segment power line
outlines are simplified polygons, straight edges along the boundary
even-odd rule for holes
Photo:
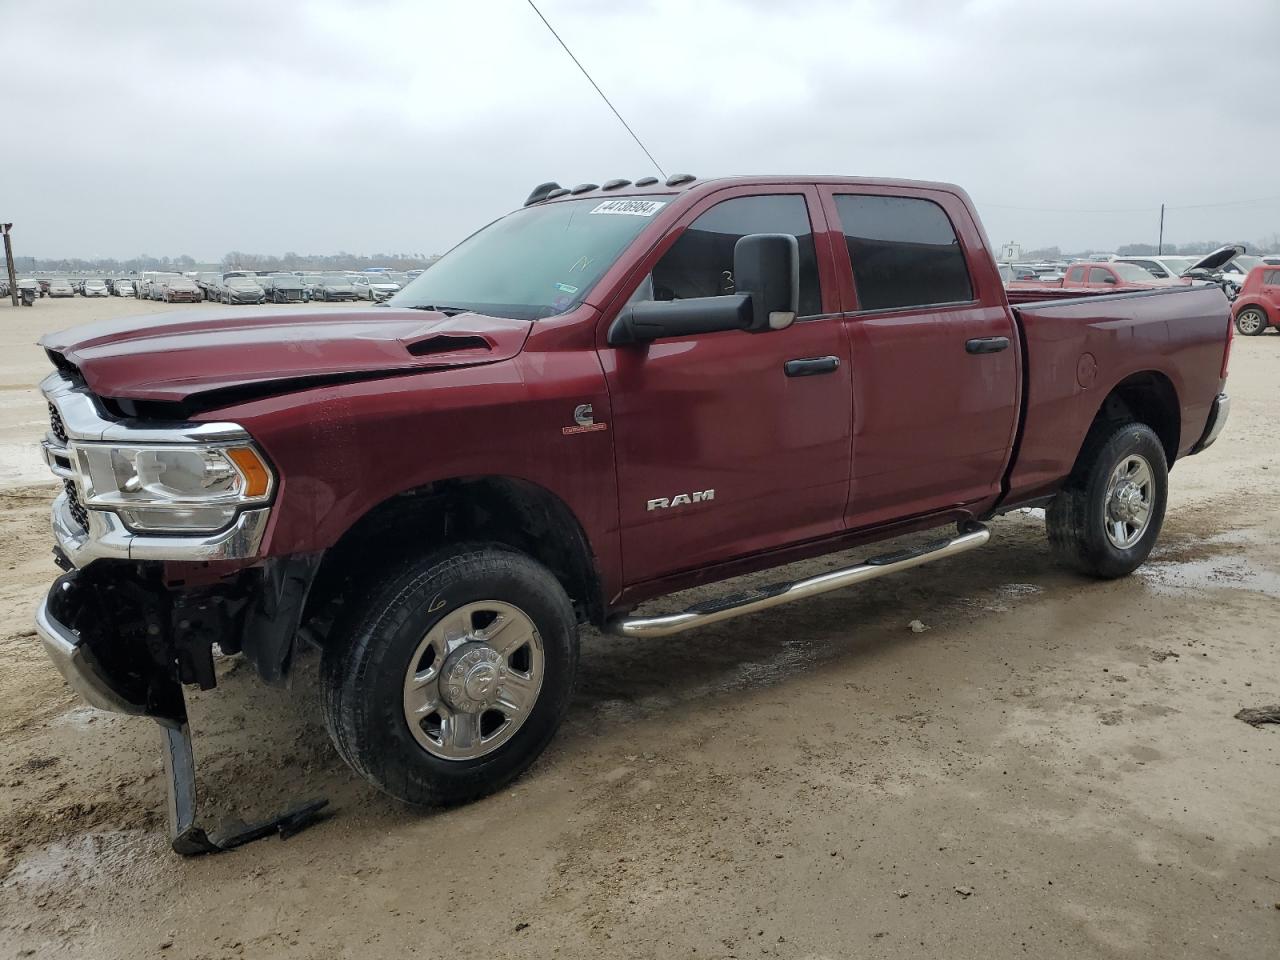
[[[656,159],[628,124],[616,108],[542,13],[533,0],[528,0],[529,5],[570,57],[613,113],[665,179],[667,175]]]

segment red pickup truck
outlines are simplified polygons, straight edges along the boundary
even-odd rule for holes
[[[382,790],[410,804],[457,804],[509,783],[542,752],[569,707],[582,624],[629,639],[664,636],[887,575],[984,545],[991,515],[1046,504],[1049,545],[1070,565],[1094,577],[1123,577],[1145,560],[1162,526],[1170,467],[1214,442],[1228,413],[1229,306],[1220,289],[1187,287],[1011,306],[968,195],[947,184],[872,179],[679,177],[537,188],[523,207],[468,238],[381,308],[281,308],[257,314],[204,310],[105,322],[48,336],[41,342],[56,369],[42,384],[52,416],[45,457],[65,489],[52,506],[57,559],[65,569],[38,612],[38,630],[63,675],[97,707],[154,717],[166,728],[174,849],[197,853],[228,846],[197,828],[183,684],[215,685],[214,650],[246,657],[268,684],[286,682],[299,644],[319,646],[326,723],[341,756]],[[829,572],[650,615],[636,606],[686,588],[951,523],[956,531]]]

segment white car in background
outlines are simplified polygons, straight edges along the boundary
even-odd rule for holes
[[[82,289],[82,296],[87,297],[108,297],[110,293],[104,280],[96,279],[86,279]]]
[[[48,294],[50,298],[61,297],[74,297],[74,289],[70,281],[64,278],[54,278],[50,280]]]
[[[1115,258],[1114,262],[1128,263],[1139,266],[1158,279],[1176,279],[1202,259],[1202,256],[1132,256]]]
[[[134,282],[130,279],[116,279],[113,284],[114,294],[120,297],[136,297],[136,291],[134,286]]]
[[[354,278],[352,283],[357,299],[368,300],[372,302],[379,302],[390,297],[399,291],[400,285],[391,280],[379,275],[361,275]]]

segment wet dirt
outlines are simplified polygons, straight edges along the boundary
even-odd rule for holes
[[[1098,584],[1062,571],[1046,550],[1042,514],[1022,510],[994,522],[992,545],[976,553],[682,637],[635,642],[585,635],[578,690],[566,724],[541,761],[509,790],[464,808],[424,814],[401,809],[350,774],[329,745],[316,704],[314,656],[304,656],[291,691],[266,690],[237,659],[219,660],[219,688],[190,698],[201,792],[211,821],[232,813],[250,818],[312,796],[329,796],[335,815],[303,834],[208,858],[181,861],[166,850],[159,728],[148,721],[101,713],[79,704],[47,661],[30,626],[32,607],[53,576],[46,509],[54,486],[14,465],[15,484],[0,490],[0,882],[0,955],[111,958],[549,957],[1120,957],[1273,958],[1280,954],[1280,728],[1235,720],[1240,707],[1280,702],[1280,500],[1269,492],[1280,467],[1280,421],[1272,408],[1280,335],[1237,341],[1232,362],[1233,419],[1216,447],[1176,466],[1166,530],[1149,564],[1128,580]],[[87,319],[104,301],[43,302],[0,329],[0,382],[33,383],[44,373],[35,330]],[[43,426],[38,394],[0,407],[0,439],[27,457]],[[796,565],[798,576],[833,568],[854,555]]]

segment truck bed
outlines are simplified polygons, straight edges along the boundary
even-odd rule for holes
[[[1180,287],[1114,294],[1061,297],[1069,291],[1036,291],[1051,294],[1034,302],[1020,302],[1013,308],[1022,341],[1025,409],[1018,447],[1008,481],[1007,504],[1051,494],[1074,465],[1063,458],[1074,457],[1103,401],[1116,386],[1128,382],[1152,383],[1171,393],[1180,418],[1167,444],[1169,462],[1190,452],[1204,431],[1214,397],[1220,392],[1230,329],[1230,305],[1218,287]],[[1080,398],[1091,394],[1097,402]]]

